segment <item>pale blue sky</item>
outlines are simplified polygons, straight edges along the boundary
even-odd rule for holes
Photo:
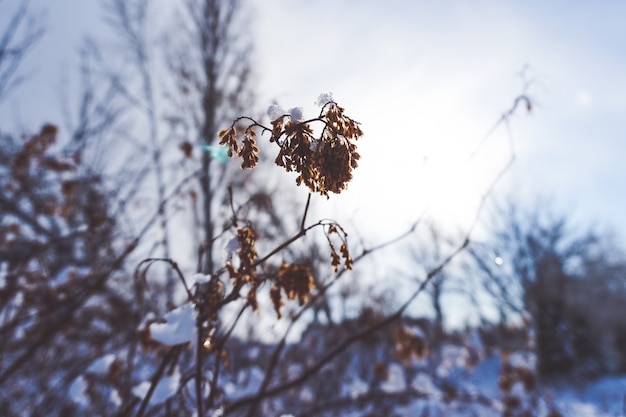
[[[531,66],[527,74],[536,82],[528,92],[538,104],[530,115],[520,111],[511,123],[518,158],[505,183],[530,195],[536,192],[553,195],[560,207],[570,209],[576,218],[612,226],[626,236],[626,39],[626,3],[619,1],[410,1],[252,0],[252,27],[256,49],[255,62],[260,96],[255,115],[275,98],[283,107],[302,106],[310,115],[317,111],[313,103],[319,93],[330,91],[350,115],[362,122],[366,134],[361,143],[362,162],[348,192],[332,199],[334,212],[375,227],[377,235],[401,231],[427,203],[448,224],[465,223],[473,214],[478,196],[507,158],[506,136],[503,129],[490,140],[479,159],[467,160],[469,154],[522,88],[518,73],[526,64]],[[31,74],[28,84],[0,108],[0,124],[16,118],[34,130],[43,122],[58,119],[58,81],[76,66],[81,35],[98,34],[104,26],[99,22],[100,2],[77,0],[31,0],[33,10],[47,10],[47,34],[26,62]]]
[[[307,103],[319,91],[331,91],[364,125],[363,164],[348,195],[364,218],[393,220],[391,225],[410,220],[431,185],[451,190],[432,205],[452,219],[470,215],[481,186],[506,159],[504,134],[496,135],[485,150],[485,158],[468,166],[466,157],[520,90],[521,82],[516,73],[528,64],[528,76],[537,81],[528,92],[537,102],[530,116],[520,111],[511,123],[518,160],[506,180],[517,189],[553,195],[560,208],[571,209],[574,217],[616,226],[622,234],[626,233],[626,53],[626,2],[517,1],[438,1],[340,2],[325,0],[287,4],[280,0],[258,1],[256,8],[267,11],[259,23],[259,43],[264,93],[275,94],[289,104]],[[423,158],[427,157],[435,176],[424,171]]]

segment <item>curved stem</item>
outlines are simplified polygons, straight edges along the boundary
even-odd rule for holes
[[[304,212],[302,218],[300,226],[300,231],[304,230],[305,226],[306,216],[307,218],[308,210],[310,205],[311,197],[311,193],[309,192],[308,194]]]

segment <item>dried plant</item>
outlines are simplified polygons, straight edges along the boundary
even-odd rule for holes
[[[259,149],[256,143],[256,129],[270,133],[270,142],[276,143],[280,148],[275,160],[276,165],[283,167],[287,172],[293,171],[297,173],[296,181],[298,185],[304,184],[312,192],[327,196],[329,192],[338,194],[347,187],[348,182],[352,179],[352,170],[357,167],[360,156],[356,150],[356,142],[363,134],[359,123],[344,114],[344,109],[333,101],[326,101],[317,118],[303,121],[301,109],[297,108],[292,109],[289,114],[278,115],[271,122],[271,128],[262,125],[253,119],[244,117],[236,119],[230,127],[222,130],[218,134],[221,145],[229,146],[231,155],[236,155],[242,159],[241,167],[245,169],[254,168],[258,162]],[[245,120],[251,121],[239,136],[237,124]],[[321,132],[316,136],[312,125],[315,121],[322,124]],[[269,112],[275,116],[279,109],[271,107]]]

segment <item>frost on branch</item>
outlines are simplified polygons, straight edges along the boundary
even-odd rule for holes
[[[229,147],[231,156],[235,154],[242,159],[241,168],[254,168],[258,162],[258,148],[256,142],[256,128],[271,134],[270,142],[275,142],[280,148],[274,162],[289,172],[294,171],[298,174],[295,182],[299,185],[304,184],[312,192],[327,196],[329,192],[338,193],[347,188],[347,184],[352,178],[352,170],[357,167],[360,156],[356,149],[356,142],[363,134],[358,122],[345,115],[343,108],[333,101],[331,94],[321,94],[316,103],[323,106],[317,118],[304,120],[302,109],[295,107],[286,112],[276,105],[271,105],[267,112],[271,120],[271,128],[264,126],[252,119],[246,117],[238,118],[230,127],[219,131],[220,144]],[[250,124],[239,133],[237,124],[245,119]],[[321,131],[316,135],[312,123],[321,123]]]

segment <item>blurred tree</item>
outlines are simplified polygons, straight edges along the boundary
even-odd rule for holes
[[[11,11],[3,4],[1,10],[3,15],[0,21],[0,25],[6,24],[6,27],[0,35],[0,105],[8,97],[9,93],[19,85],[23,81],[23,77],[17,72],[25,55],[30,52],[33,46],[41,37],[43,33],[43,26],[41,21],[28,12],[28,6],[27,2],[23,2],[15,11]],[[2,20],[9,19],[5,22]]]
[[[127,319],[133,301],[122,282],[115,282],[124,260],[135,246],[120,246],[117,224],[110,210],[110,197],[101,175],[92,163],[99,136],[112,129],[120,113],[108,89],[94,90],[90,84],[92,69],[85,59],[81,69],[82,90],[72,132],[68,137],[60,137],[57,126],[46,123],[37,134],[24,133],[20,136],[0,131],[0,318],[0,407],[5,415],[48,415],[65,402],[72,379],[104,351],[124,345],[133,329]],[[0,41],[0,103],[23,79],[22,59],[43,32],[39,23],[28,13],[27,2],[23,2],[9,20]]]
[[[166,181],[163,154],[166,150],[159,117],[161,110],[159,92],[158,78],[155,74],[157,68],[155,60],[158,56],[158,50],[153,47],[155,32],[149,19],[149,11],[148,2],[144,0],[109,0],[105,5],[107,12],[106,18],[114,34],[118,36],[121,47],[115,57],[126,64],[111,73],[110,77],[120,96],[124,98],[129,109],[133,110],[134,124],[126,134],[138,141],[142,152],[147,154],[149,168],[136,178],[135,187],[139,187],[146,178],[155,182],[155,202],[166,201]],[[159,236],[150,252],[161,248],[157,255],[170,258],[170,242],[166,205],[159,205]],[[173,292],[173,278],[169,276],[167,292],[170,303]],[[138,157],[133,153],[133,158]]]
[[[118,207],[136,209],[127,213],[127,217],[140,219],[153,207],[159,207],[159,229],[153,232],[154,244],[146,249],[148,256],[170,258],[172,253],[171,240],[190,242],[199,255],[198,272],[214,273],[215,245],[228,218],[225,214],[230,206],[229,186],[237,188],[245,183],[249,175],[237,169],[237,164],[229,162],[226,153],[217,143],[217,126],[226,125],[250,106],[253,95],[251,84],[251,46],[242,28],[245,23],[243,1],[205,0],[188,0],[164,13],[157,13],[147,0],[110,0],[105,3],[107,20],[117,37],[111,45],[90,41],[87,45],[92,54],[101,64],[128,109],[125,126],[117,132],[127,139],[124,151],[133,163],[118,165],[118,174],[126,174],[120,186]],[[179,190],[177,204],[161,204],[185,176],[197,179],[197,186],[190,184]],[[176,279],[170,270],[165,270],[165,302],[172,304],[176,292]],[[264,202],[271,201],[263,187],[257,187],[250,201],[263,211],[270,209]],[[180,223],[189,225],[189,229],[181,229]],[[113,53],[101,53],[102,48]],[[181,260],[187,264],[194,259]],[[119,152],[112,159],[119,159]]]
[[[453,246],[452,239],[447,238],[442,230],[431,220],[427,220],[424,227],[418,230],[415,243],[411,245],[409,254],[414,271],[411,278],[419,283],[425,280],[429,272],[438,265]],[[458,291],[458,282],[455,286],[455,274],[442,270],[430,279],[430,283],[424,292],[428,295],[431,306],[434,312],[434,318],[430,342],[433,348],[438,349],[443,338],[444,332],[444,296],[449,292]]]
[[[485,278],[490,292],[497,300],[503,318],[528,313],[532,320],[538,371],[542,377],[578,374],[595,374],[611,369],[615,353],[606,348],[614,338],[615,327],[619,321],[611,310],[599,306],[626,301],[624,291],[614,291],[624,274],[625,261],[610,238],[592,231],[576,232],[565,215],[556,215],[549,211],[546,204],[537,205],[534,210],[524,210],[510,199],[506,204],[498,207],[496,215],[490,218],[491,228],[487,241],[473,245],[470,252]],[[598,308],[588,308],[594,304]]]
[[[105,351],[124,345],[129,330],[127,318],[131,311],[132,300],[113,278],[121,266],[119,255],[114,247],[116,225],[108,210],[108,197],[98,178],[82,166],[80,153],[56,153],[51,150],[57,139],[57,127],[46,124],[39,133],[20,140],[5,134],[0,137],[0,168],[3,172],[0,182],[0,263],[3,269],[0,290],[0,332],[3,342],[0,348],[0,385],[4,394],[0,400],[2,409],[15,414],[27,404],[30,415],[44,415],[64,397],[72,377]],[[32,397],[32,391],[39,393],[35,402]]]
[[[174,130],[185,132],[187,138],[181,142],[181,146],[200,150],[201,167],[199,177],[200,220],[201,226],[194,229],[202,234],[199,240],[202,244],[200,271],[206,274],[214,272],[216,228],[218,220],[216,215],[218,207],[228,203],[228,198],[225,194],[225,174],[227,165],[219,161],[217,138],[218,129],[243,113],[252,104],[253,94],[251,83],[251,44],[246,36],[242,0],[187,0],[180,21],[176,23],[177,31],[168,38],[166,53],[168,64],[174,79],[174,94],[170,94],[171,106],[168,116]],[[247,176],[239,175],[239,181]]]

